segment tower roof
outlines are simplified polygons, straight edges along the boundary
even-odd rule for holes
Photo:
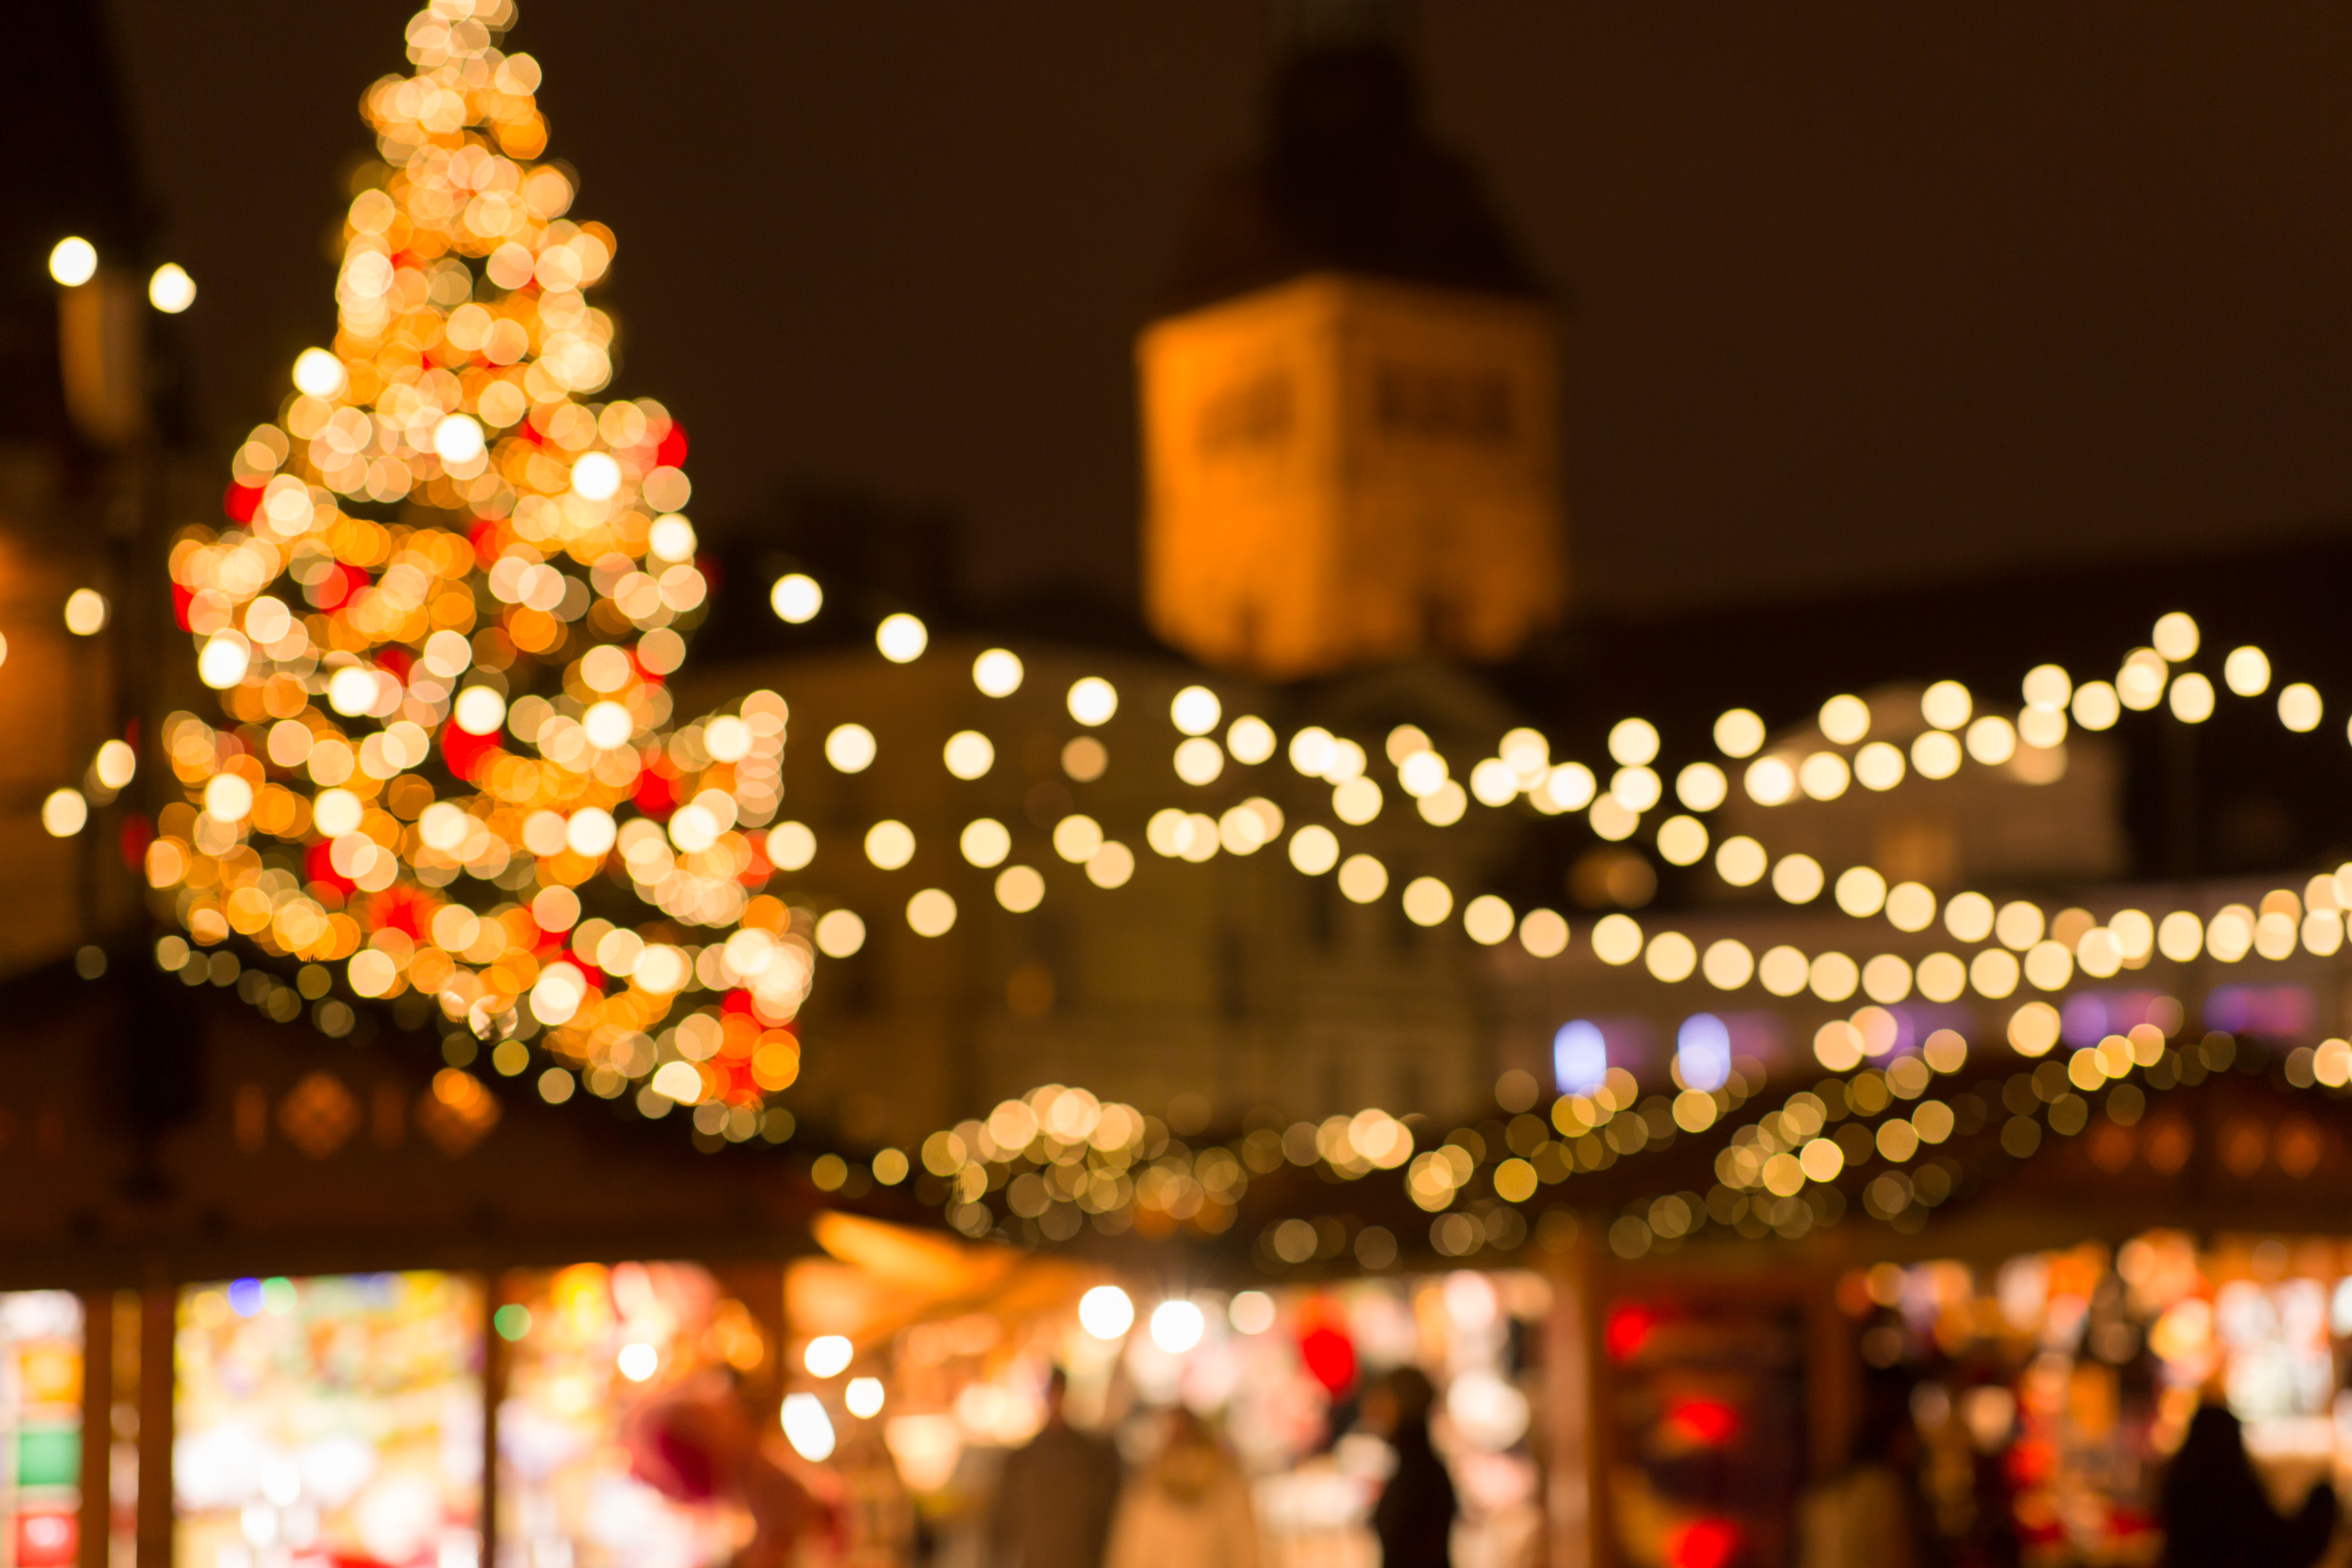
[[[1199,198],[1171,281],[1169,304],[1182,309],[1273,285],[1310,271],[1331,270],[1500,294],[1532,295],[1542,292],[1466,160],[1433,141],[1422,121],[1416,83],[1402,54],[1380,29],[1301,29],[1276,73],[1263,148],[1211,177]]]

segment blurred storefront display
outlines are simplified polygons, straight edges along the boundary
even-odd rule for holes
[[[2220,1236],[2201,1245],[2183,1232],[2148,1231],[2111,1250],[2100,1244],[2021,1254],[1986,1269],[1946,1259],[1850,1273],[1838,1288],[1871,1373],[1904,1384],[1922,1446],[1920,1482],[1937,1534],[1956,1562],[1985,1561],[2012,1548],[2028,1564],[2151,1563],[2160,1547],[2155,1508],[2161,1471],[2202,1400],[2220,1395],[2243,1422],[2247,1447],[2278,1504],[2294,1507],[2317,1480],[2352,1479],[2352,1395],[2340,1367],[2352,1336],[2352,1255],[2338,1239]]]
[[[1780,1563],[1797,1561],[1794,1524],[1798,1500],[1808,1478],[1809,1378],[1821,1373],[1808,1354],[1807,1302],[1785,1291],[1748,1289],[1734,1295],[1717,1290],[1621,1298],[1611,1303],[1602,1324],[1606,1392],[1596,1411],[1610,1445],[1608,1490],[1614,1541],[1625,1562],[1645,1568],[1708,1568],[1734,1563]]]
[[[82,1306],[76,1297],[59,1290],[0,1293],[0,1561],[14,1568],[37,1568],[77,1562],[79,1542],[84,1334]]]
[[[760,1327],[709,1271],[689,1263],[625,1263],[506,1276],[493,1324],[507,1356],[497,1436],[499,1562],[566,1562],[581,1568],[688,1568],[728,1558],[747,1535],[741,1510],[719,1501],[693,1502],[645,1479],[660,1456],[646,1419],[654,1405],[683,1390],[711,1396],[732,1392],[734,1377],[758,1372],[771,1355]]]
[[[460,1568],[478,1560],[482,1497],[483,1309],[480,1284],[461,1275],[420,1272],[239,1281],[186,1289],[180,1301],[171,1482],[177,1505],[176,1561],[218,1568],[275,1568],[301,1562]]]

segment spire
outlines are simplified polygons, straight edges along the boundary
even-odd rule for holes
[[[1180,252],[1168,291],[1172,308],[1201,305],[1321,269],[1515,297],[1542,293],[1468,163],[1432,137],[1422,120],[1417,85],[1403,47],[1406,13],[1394,0],[1293,0],[1282,11],[1284,48],[1271,88],[1261,149],[1207,181]]]

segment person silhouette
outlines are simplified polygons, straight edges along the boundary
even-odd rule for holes
[[[2158,1509],[2166,1535],[2160,1568],[2309,1568],[2327,1551],[2336,1525],[2338,1507],[2333,1486],[2324,1481],[2315,1486],[2294,1518],[2283,1517],[2273,1505],[2247,1455],[2240,1419],[2224,1405],[2210,1404],[2198,1409],[2163,1480]]]
[[[1368,1391],[1363,1405],[1366,1425],[1382,1436],[1395,1452],[1397,1462],[1374,1507],[1371,1523],[1381,1544],[1382,1568],[1451,1568],[1451,1534],[1458,1510],[1457,1495],[1445,1463],[1431,1438],[1430,1420],[1436,1396],[1432,1380],[1416,1367],[1399,1367]]]

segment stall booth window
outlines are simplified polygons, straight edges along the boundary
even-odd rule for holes
[[[5,1462],[5,1481],[0,1481],[0,1564],[7,1568],[39,1568],[78,1561],[84,1333],[82,1308],[77,1298],[60,1290],[0,1293],[0,1462]]]
[[[173,1463],[176,1562],[202,1568],[261,1568],[300,1561],[477,1568],[482,1506],[484,1302],[478,1283],[462,1275],[414,1272],[222,1282],[184,1289],[178,1302]]]
[[[694,1568],[728,1560],[748,1539],[750,1522],[700,1468],[693,1425],[707,1410],[740,1397],[751,1415],[746,1382],[763,1372],[771,1356],[765,1337],[749,1310],[702,1267],[678,1263],[623,1263],[514,1273],[504,1276],[494,1321],[506,1363],[498,1418],[499,1563],[572,1568]]]

